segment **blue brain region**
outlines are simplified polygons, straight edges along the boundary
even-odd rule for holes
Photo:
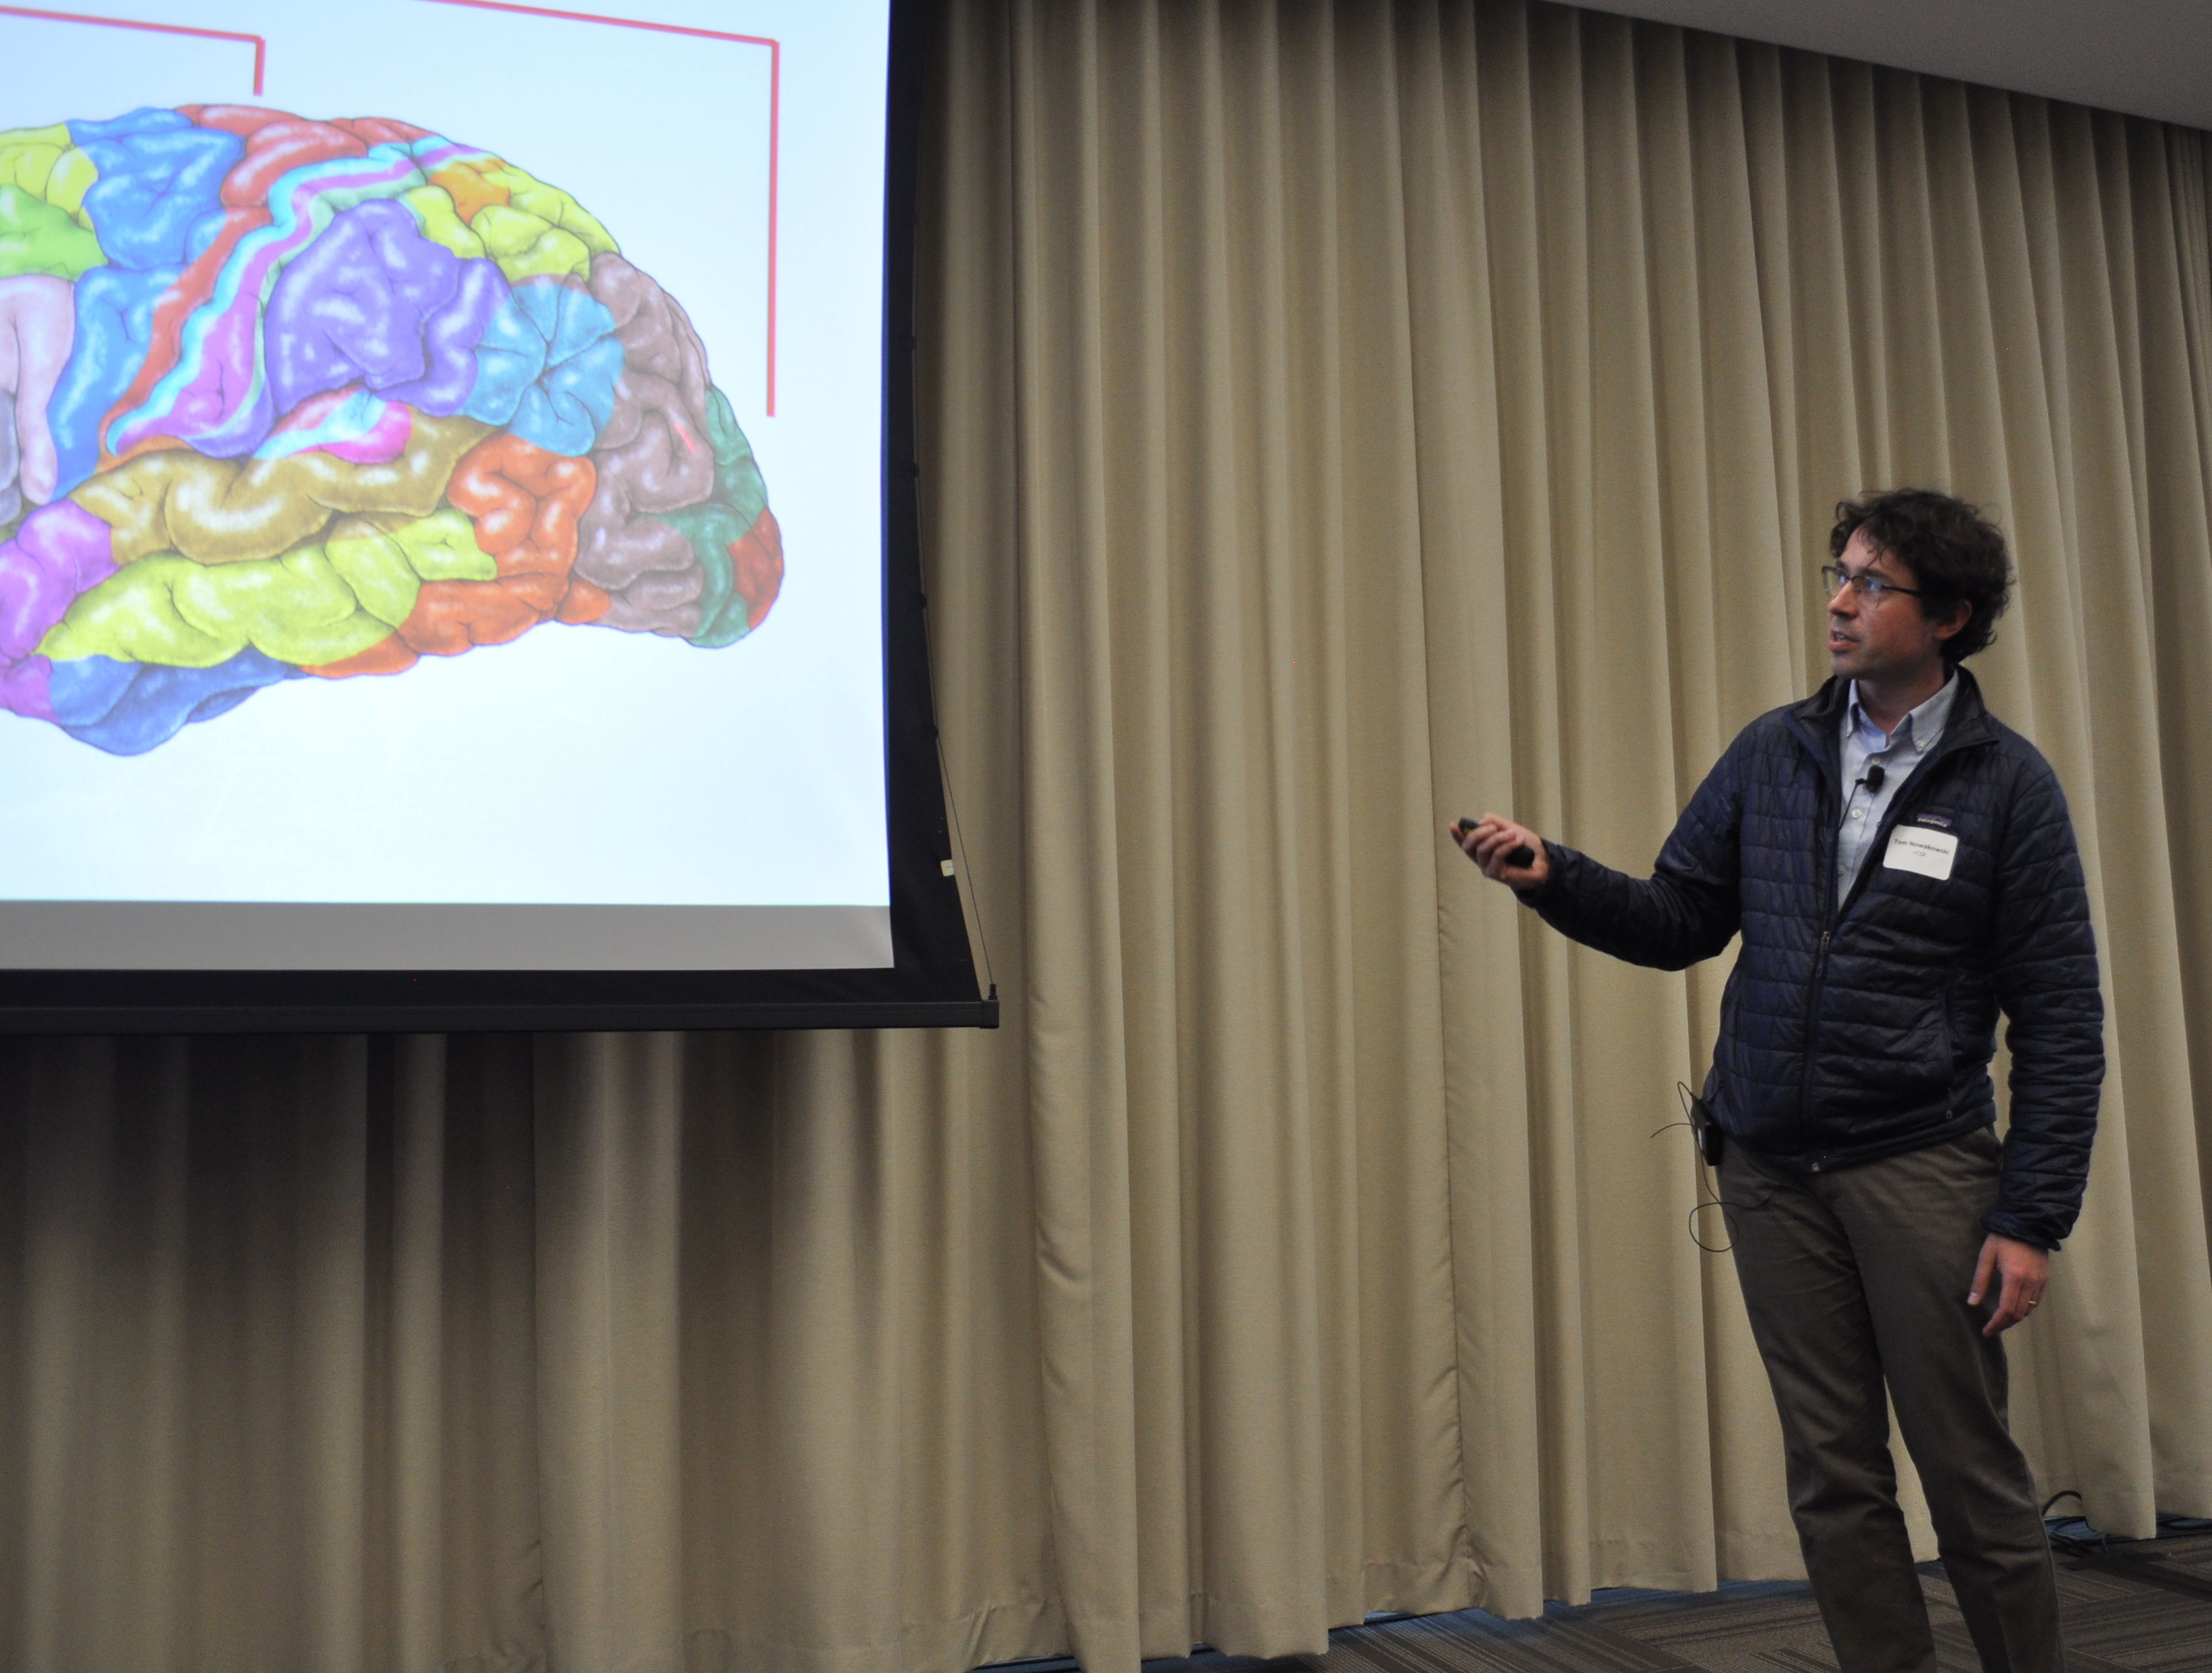
[[[665,635],[706,649],[728,647],[762,624],[782,584],[782,542],[756,460],[687,315],[573,197],[492,154],[388,118],[315,120],[256,106],[194,106],[0,133],[0,709],[120,756],[144,752],[281,681],[403,674],[420,660],[509,642],[544,624]]]

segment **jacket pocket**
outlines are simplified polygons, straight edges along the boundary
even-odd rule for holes
[[[1941,989],[1928,995],[1905,1025],[1869,1040],[1865,1069],[1868,1086],[1887,1096],[1920,1104],[1948,1093],[1955,1056],[1948,990]]]

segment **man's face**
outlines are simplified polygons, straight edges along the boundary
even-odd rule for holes
[[[1864,598],[1847,582],[1828,600],[1828,643],[1832,671],[1837,676],[1875,683],[1913,682],[1941,660],[1941,642],[1959,630],[1972,611],[1964,605],[1954,605],[1942,621],[1924,614],[1919,598],[1893,591],[1886,592],[1878,603]],[[1862,529],[1852,533],[1838,563],[1850,575],[1871,574],[1896,587],[1916,588],[1918,583],[1912,569],[1893,554],[1874,551]]]

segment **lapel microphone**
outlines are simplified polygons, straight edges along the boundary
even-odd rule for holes
[[[1872,790],[1879,793],[1886,776],[1885,768],[1881,763],[1876,762],[1869,764],[1863,782]]]

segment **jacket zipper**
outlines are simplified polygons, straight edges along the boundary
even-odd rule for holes
[[[1801,1100],[1801,1120],[1808,1144],[1814,1132],[1810,1110],[1819,1007],[1832,930],[1824,928],[1820,937],[1808,1000],[1806,1052]],[[1821,1170],[1822,1159],[1816,1155],[1809,1163],[1809,1170],[1815,1173]]]
[[[1806,1147],[1809,1150],[1814,1130],[1811,1114],[1820,1003],[1838,910],[1835,902],[1835,873],[1838,861],[1839,832],[1822,808],[1823,863],[1816,876],[1823,914],[1815,963],[1808,994],[1804,1027],[1803,1060],[1801,1075],[1800,1127]],[[1813,1172],[1820,1171],[1820,1161],[1817,1157],[1809,1164]]]

